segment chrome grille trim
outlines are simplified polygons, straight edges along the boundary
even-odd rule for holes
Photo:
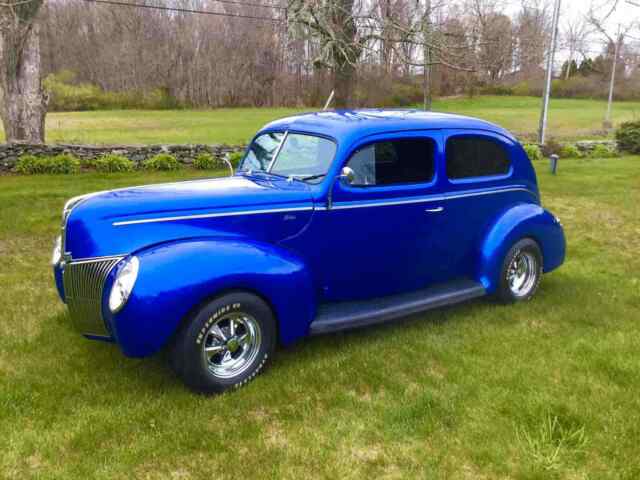
[[[106,279],[111,271],[124,257],[119,255],[112,257],[104,257],[74,261],[65,264],[63,272],[63,281],[65,297],[72,321],[77,329],[85,335],[104,336],[109,337],[110,333],[107,329],[102,314],[102,296]]]

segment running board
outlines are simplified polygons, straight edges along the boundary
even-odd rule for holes
[[[368,325],[386,322],[420,312],[439,307],[461,302],[485,295],[485,289],[481,284],[470,280],[460,280],[412,292],[377,298],[371,300],[329,303],[320,306],[316,318],[310,325],[310,334],[314,335],[356,328]]]

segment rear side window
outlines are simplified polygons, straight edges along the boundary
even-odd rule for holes
[[[434,161],[435,143],[432,139],[420,138],[401,139],[374,143],[360,149],[354,153],[347,164],[354,172],[354,179],[350,185],[357,186],[366,186],[423,183],[431,181],[434,176]]]
[[[509,172],[511,164],[508,153],[502,144],[495,140],[486,137],[465,135],[450,137],[446,142],[446,171],[449,179],[459,179],[475,177],[502,175]]]

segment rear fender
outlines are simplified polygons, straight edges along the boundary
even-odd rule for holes
[[[287,344],[306,335],[316,309],[315,298],[310,275],[305,264],[289,252],[270,244],[236,239],[200,238],[167,243],[153,246],[135,253],[140,261],[139,274],[130,298],[124,308],[114,316],[107,311],[107,322],[111,325],[114,337],[126,355],[140,357],[153,354],[167,343],[187,315],[202,303],[215,295],[232,290],[245,290],[253,292],[265,299],[270,305],[278,322],[280,342]],[[109,292],[110,282],[105,291]]]
[[[494,293],[499,284],[500,274],[503,260],[509,249],[519,240],[525,238],[531,238],[537,242],[542,252],[543,258],[543,271],[548,272],[563,264],[565,253],[565,238],[561,224],[551,213],[540,206],[535,204],[519,204],[504,211],[496,218],[484,237],[480,249],[480,258],[477,270],[477,277],[488,293]]]

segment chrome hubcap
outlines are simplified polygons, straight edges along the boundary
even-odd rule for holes
[[[221,378],[228,378],[236,376],[242,373],[251,366],[259,351],[261,339],[261,333],[259,324],[251,315],[241,312],[232,312],[221,317],[212,324],[205,335],[203,346],[203,355],[209,370],[214,376]]]
[[[527,295],[535,285],[537,274],[537,261],[534,255],[528,252],[520,251],[513,258],[509,266],[507,273],[507,278],[511,292],[518,297],[522,297]]]

